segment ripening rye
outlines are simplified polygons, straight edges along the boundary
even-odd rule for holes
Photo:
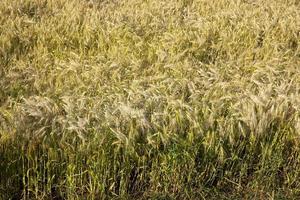
[[[300,6],[299,0],[217,0],[145,0],[1,0],[0,5],[0,199],[67,199],[73,200],[89,199],[93,200],[108,199],[299,199],[300,171]]]

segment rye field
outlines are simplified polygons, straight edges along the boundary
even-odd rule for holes
[[[159,199],[163,200],[174,199],[300,199],[300,0],[65,0],[0,0],[0,200],[46,200]]]

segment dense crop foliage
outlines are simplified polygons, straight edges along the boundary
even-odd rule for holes
[[[0,0],[0,199],[214,199],[266,199],[299,198],[300,184],[300,0],[144,0]]]

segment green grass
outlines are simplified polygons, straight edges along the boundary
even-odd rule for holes
[[[217,0],[146,0],[1,0],[0,5],[0,199],[145,199],[300,199],[300,0]]]

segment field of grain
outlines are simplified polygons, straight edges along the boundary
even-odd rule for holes
[[[300,0],[77,0],[0,0],[0,199],[90,200],[116,199],[300,199]]]

